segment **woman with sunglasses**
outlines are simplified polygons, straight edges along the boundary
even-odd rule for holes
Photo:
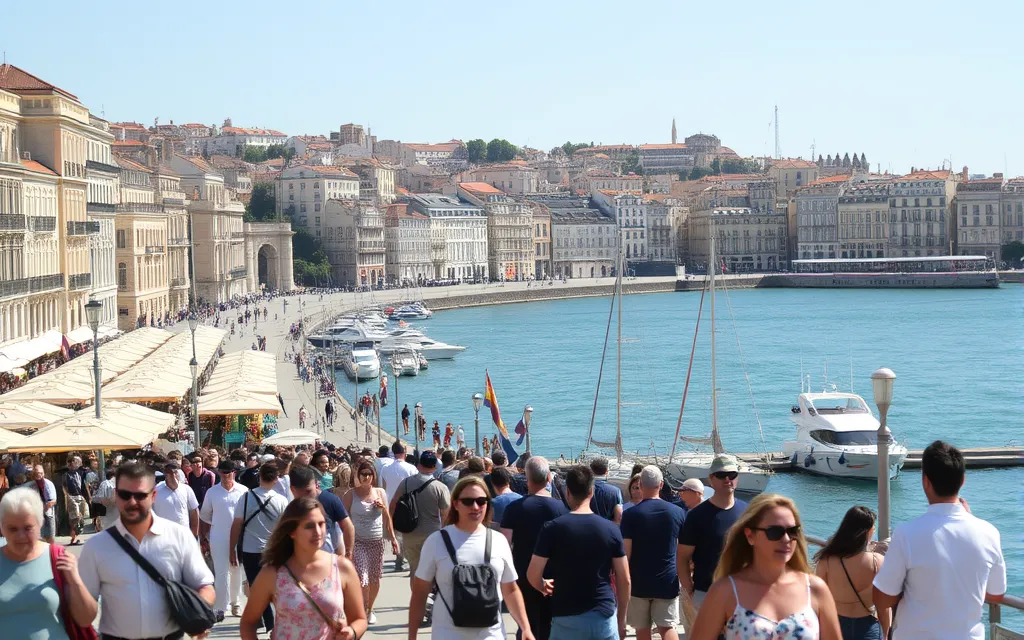
[[[373,606],[379,591],[384,565],[384,533],[390,541],[393,553],[397,556],[399,547],[392,525],[385,489],[376,487],[377,479],[374,464],[363,458],[356,467],[356,485],[341,498],[350,516],[355,530],[353,561],[362,589],[368,624],[372,625],[376,623]]]
[[[628,487],[629,502],[623,505],[623,511],[627,510],[643,500],[643,493],[640,484],[640,474],[638,473],[632,476],[629,482]]]
[[[767,638],[774,640],[838,640],[842,638],[834,601],[825,582],[811,573],[798,510],[790,499],[774,494],[762,494],[754,499],[730,530],[715,575],[715,581],[708,592],[688,637],[692,640],[714,640],[720,636],[727,640],[749,640]]]
[[[890,623],[890,609],[877,612],[872,603],[872,589],[873,581],[883,562],[883,556],[868,549],[875,530],[876,516],[872,510],[863,506],[855,506],[848,510],[835,533],[815,556],[816,574],[822,578],[834,595],[841,628],[844,640],[879,640],[887,636]]]
[[[432,620],[431,637],[437,640],[463,639],[484,640],[504,640],[506,636],[502,615],[498,614],[496,623],[489,627],[481,628],[455,627],[449,609],[453,599],[453,564],[441,532],[447,533],[459,563],[466,565],[483,565],[488,536],[491,546],[489,563],[500,585],[498,597],[504,600],[510,613],[519,626],[524,640],[534,640],[526,614],[523,597],[516,583],[517,577],[509,544],[505,537],[488,528],[493,516],[493,507],[486,484],[480,476],[472,475],[460,479],[452,492],[452,507],[449,511],[444,528],[431,534],[424,543],[416,573],[412,583],[412,593],[409,609],[409,638],[414,639],[424,614],[426,598],[436,580],[438,590]]]
[[[367,626],[358,577],[351,563],[344,557],[321,550],[327,531],[327,518],[317,498],[303,497],[292,501],[280,517],[263,552],[263,567],[252,586],[239,625],[241,640],[257,640],[257,628],[267,605],[274,602],[276,618],[273,637],[281,639],[322,640],[355,640],[364,634]]]

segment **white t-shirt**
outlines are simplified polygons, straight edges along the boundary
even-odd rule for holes
[[[416,574],[417,578],[429,582],[436,580],[440,594],[435,600],[431,633],[434,638],[455,638],[461,640],[504,640],[506,636],[502,616],[499,615],[498,623],[489,628],[467,628],[454,626],[447,607],[451,605],[453,598],[452,572],[455,566],[450,557],[441,534],[438,530],[432,534],[424,541]],[[491,536],[491,555],[489,564],[493,567],[499,583],[498,598],[502,599],[500,584],[515,582],[518,578],[514,565],[510,547],[504,535],[482,527],[472,534],[467,534],[452,524],[443,528],[449,534],[459,562],[463,564],[483,564],[487,533]]]
[[[178,484],[177,489],[172,491],[164,481],[155,486],[156,493],[152,509],[157,516],[177,523],[187,528],[190,526],[189,519],[189,512],[198,508],[198,501],[192,488],[186,483],[182,482]]]
[[[896,614],[894,639],[901,640],[917,639],[924,640],[984,640],[985,630],[981,621],[985,594],[1000,595],[1005,593],[1007,585],[1005,565],[1001,549],[999,532],[993,525],[970,514],[959,504],[940,503],[930,505],[925,514],[901,525],[895,529],[883,563],[872,584],[889,596],[903,595]]]
[[[383,470],[396,461],[390,457],[379,458],[379,457],[374,459],[374,463],[377,479],[378,486],[383,487]],[[357,479],[353,477],[353,484],[356,484]]]
[[[231,527],[234,517],[234,512],[237,504],[249,489],[236,481],[231,490],[226,490],[222,484],[216,484],[207,491],[200,512],[200,519],[211,525],[210,532],[210,539],[229,540]]]
[[[389,504],[397,491],[399,486],[404,479],[418,474],[417,468],[407,462],[397,460],[392,463],[383,469],[381,475]]]

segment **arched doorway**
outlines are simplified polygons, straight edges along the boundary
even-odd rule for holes
[[[278,253],[276,248],[270,244],[264,244],[260,248],[257,254],[258,272],[258,284],[264,285],[267,290],[275,290],[279,288],[278,265]]]

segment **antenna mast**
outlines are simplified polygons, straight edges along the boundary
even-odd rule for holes
[[[778,108],[775,104],[774,113],[775,144],[775,159],[780,159],[781,157],[779,130]]]

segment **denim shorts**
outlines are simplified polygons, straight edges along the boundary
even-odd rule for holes
[[[590,611],[583,614],[568,616],[556,616],[552,618],[550,640],[619,640],[617,619],[615,614],[606,617],[596,611]]]
[[[840,629],[844,640],[881,640],[881,629],[880,624],[875,617],[870,615],[861,617],[854,618],[839,616]]]

